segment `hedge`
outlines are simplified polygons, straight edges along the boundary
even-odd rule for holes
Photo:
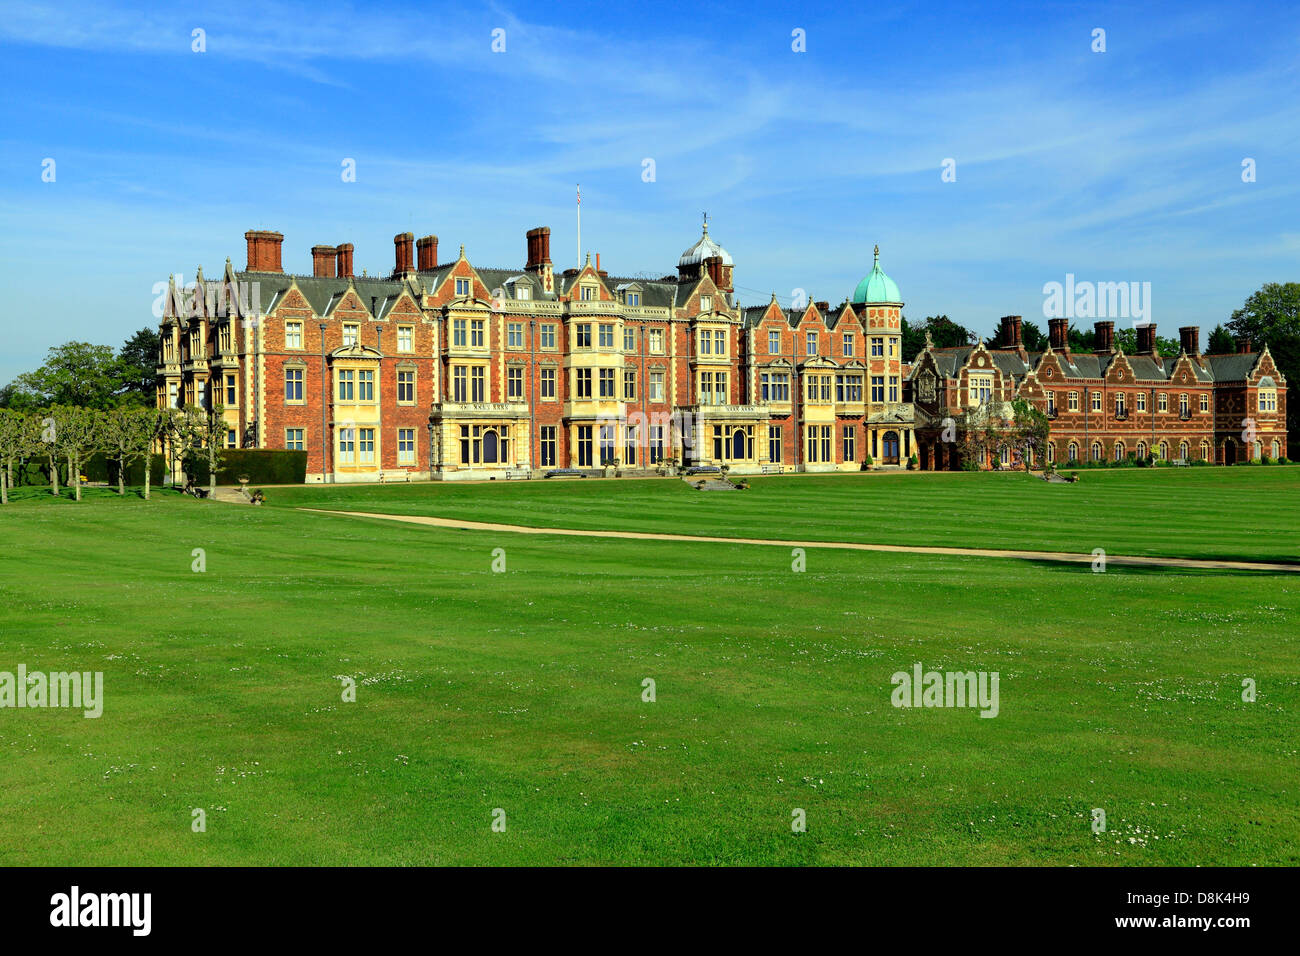
[[[255,449],[225,449],[221,454],[222,461],[217,471],[217,484],[236,485],[241,476],[247,476],[251,484],[305,484],[307,451],[295,451]],[[206,485],[209,480],[209,469],[205,458],[195,457],[189,463],[188,472],[197,485]]]

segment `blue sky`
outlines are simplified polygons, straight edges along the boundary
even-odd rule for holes
[[[244,230],[261,227],[283,231],[285,269],[310,273],[312,244],[354,242],[357,272],[391,270],[394,233],[439,234],[443,258],[463,244],[475,264],[522,266],[527,228],[549,224],[557,268],[575,261],[574,183],[583,184],[582,242],[614,274],[670,274],[708,209],[712,235],[733,254],[742,303],[804,291],[838,303],[869,269],[876,242],[914,321],[939,312],[990,335],[1000,315],[1018,312],[1042,325],[1043,285],[1072,273],[1080,280],[1151,282],[1153,319],[1165,336],[1190,323],[1207,333],[1265,281],[1296,281],[1300,246],[1300,10],[1292,4],[999,4],[982,7],[931,2],[797,9],[781,4],[343,5],[316,3],[113,5],[73,2],[0,4],[0,56],[6,93],[0,108],[0,328],[0,383],[40,363],[48,346],[74,338],[116,344],[153,320],[154,282],[245,263]],[[1255,159],[1258,181],[1243,184],[1241,162]],[[356,159],[357,182],[341,181],[343,159]],[[206,31],[206,53],[192,52],[193,29]],[[1106,30],[1106,52],[1092,52],[1094,28]],[[956,160],[956,182],[940,180],[946,158]],[[792,51],[794,29],[806,31],[806,53]],[[491,51],[493,30],[504,29],[506,52]],[[44,159],[55,159],[55,182],[41,181]],[[643,159],[655,160],[655,182],[642,181]]]

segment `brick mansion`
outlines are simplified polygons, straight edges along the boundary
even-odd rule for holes
[[[463,251],[441,260],[437,236],[396,235],[390,275],[354,275],[352,244],[313,246],[311,275],[283,271],[280,232],[247,232],[247,268],[208,280],[200,270],[192,291],[171,284],[163,308],[157,376],[159,407],[221,405],[229,447],[305,450],[308,482],[523,477],[563,468],[594,472],[615,461],[625,473],[652,472],[664,462],[728,466],[736,473],[904,468],[912,458],[924,470],[961,468],[959,445],[944,428],[980,406],[1025,398],[1046,413],[1051,429],[1043,457],[1056,464],[1140,457],[1230,464],[1250,458],[1286,456],[1286,384],[1266,346],[1219,355],[1201,354],[1197,327],[1183,327],[1177,357],[1158,355],[1154,325],[1139,326],[1136,355],[1116,348],[1113,322],[1096,322],[1096,352],[1071,351],[1067,319],[1050,319],[1047,350],[1026,351],[1018,315],[1003,318],[997,346],[926,347],[909,363],[902,356],[902,297],[878,259],[841,307],[817,300],[797,309],[737,304],[731,255],[709,235],[707,221],[698,240],[680,255],[675,273],[656,279],[612,276],[595,260],[557,273],[550,257],[550,228],[528,230],[522,268],[475,267]],[[980,468],[1014,463],[1007,448],[981,453]]]

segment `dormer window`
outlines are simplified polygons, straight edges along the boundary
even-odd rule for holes
[[[531,289],[527,286],[521,285],[516,287],[515,292],[515,298],[518,300],[529,300],[531,297]]]
[[[640,306],[640,297],[639,293],[633,292],[626,293],[626,304],[630,306]]]
[[[596,292],[595,287],[587,285],[580,286],[580,301],[592,301],[596,299]]]

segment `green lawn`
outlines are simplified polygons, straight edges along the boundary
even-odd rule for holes
[[[806,573],[792,573],[790,552],[777,547],[584,539],[443,530],[373,520],[201,502],[164,492],[152,502],[91,490],[80,505],[27,491],[0,515],[0,670],[103,670],[106,711],[97,721],[68,710],[0,710],[0,864],[574,864],[1300,864],[1300,788],[1296,787],[1300,582],[1295,575],[1077,567],[1024,561],[809,550]],[[697,494],[678,482],[589,481],[388,488],[271,489],[270,503],[397,510],[549,524],[938,543],[1270,557],[1294,556],[1296,468],[1086,474],[1079,486],[1042,487],[1019,476],[916,476],[755,480],[751,493]],[[927,668],[1000,672],[1000,716],[984,720],[972,709],[894,709],[890,675],[919,661]],[[358,680],[357,702],[340,701],[340,675]],[[207,810],[207,833],[191,833],[191,809]],[[1107,833],[1091,833],[1091,809],[1107,811]],[[1242,678],[1258,682],[1258,701],[1241,702]],[[807,833],[790,832],[793,809],[807,811]],[[1262,544],[1248,540],[1249,528],[1280,527]],[[657,681],[657,702],[640,700],[645,677]],[[505,548],[506,572],[492,573],[493,549]],[[506,810],[506,833],[490,830],[496,807]],[[191,571],[195,547],[206,551],[206,572]],[[1230,533],[1210,527],[1235,513]]]
[[[1226,468],[1081,470],[1078,484],[1049,484],[1021,473],[891,473],[753,478],[748,493],[701,494],[678,479],[641,479],[495,482],[489,495],[479,483],[307,486],[269,490],[269,505],[443,516],[539,526],[852,541],[876,543],[1088,552],[1100,547],[1111,553],[1300,562],[1300,466]]]

